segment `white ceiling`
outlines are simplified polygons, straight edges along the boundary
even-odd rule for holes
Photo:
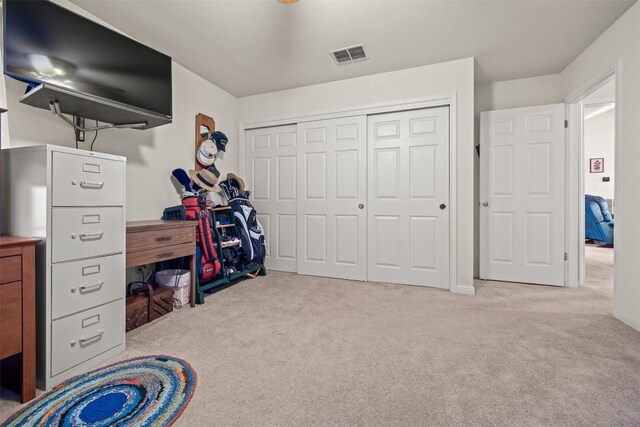
[[[545,1],[512,0],[508,1],[471,0],[463,1],[425,0],[302,0],[292,5],[283,5],[274,0],[140,0],[132,1],[72,0],[77,5],[142,42],[173,57],[175,61],[236,96],[249,95],[442,62],[472,56],[476,57],[476,84],[558,73],[632,5],[636,0],[567,0]],[[370,59],[356,64],[337,66],[328,51],[364,42]]]

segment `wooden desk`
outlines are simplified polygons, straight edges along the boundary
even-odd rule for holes
[[[0,236],[0,359],[21,354],[21,374],[20,385],[21,399],[23,403],[35,398],[35,383],[36,379],[35,360],[35,246],[41,239],[7,236]]]
[[[152,220],[150,221],[141,221],[127,222],[126,231],[126,264],[127,268],[184,257],[190,257],[190,306],[195,308],[196,264],[196,231],[197,221],[176,221]]]

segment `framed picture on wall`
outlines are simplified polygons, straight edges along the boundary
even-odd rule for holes
[[[604,158],[591,158],[590,161],[590,173],[604,173]]]

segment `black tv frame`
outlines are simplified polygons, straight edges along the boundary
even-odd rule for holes
[[[100,122],[112,124],[116,127],[127,127],[127,125],[134,124],[136,129],[147,129],[172,122],[173,108],[173,95],[171,90],[170,115],[148,110],[128,104],[84,92],[74,90],[37,79],[29,79],[22,75],[11,72],[7,68],[5,46],[4,40],[2,46],[3,62],[3,70],[4,74],[29,85],[27,93],[18,100],[22,103],[42,109],[51,110],[51,102],[57,102],[62,113],[95,120]],[[123,34],[113,30],[78,13],[49,0],[44,0],[51,4],[107,30],[117,34],[167,57],[171,61],[170,57]],[[7,6],[3,3],[3,23],[6,22]],[[3,39],[6,40],[6,25],[3,25]],[[173,70],[170,69],[170,80],[172,85]]]

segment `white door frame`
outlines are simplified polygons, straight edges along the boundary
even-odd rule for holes
[[[584,284],[585,276],[585,255],[584,246],[585,226],[584,187],[585,173],[584,152],[584,109],[586,97],[615,78],[615,134],[614,163],[617,167],[620,156],[620,145],[619,141],[621,124],[620,117],[621,106],[619,101],[622,88],[620,76],[621,63],[619,60],[616,64],[609,66],[566,98],[568,126],[567,131],[566,157],[567,161],[566,226],[566,236],[568,260],[566,274],[566,283],[568,287],[576,288]],[[614,260],[619,257],[620,240],[623,239],[620,224],[616,223],[614,230]],[[615,284],[619,276],[618,263],[614,263],[614,316],[619,305],[619,297]],[[614,185],[614,200],[617,200],[618,194],[617,186]]]
[[[246,151],[245,130],[287,124],[293,124],[310,121],[359,115],[367,115],[394,112],[415,109],[449,106],[450,143],[449,148],[450,199],[449,220],[450,227],[449,234],[450,241],[449,258],[449,290],[454,293],[475,295],[475,287],[459,285],[457,281],[457,169],[457,92],[447,94],[418,98],[393,101],[344,108],[339,108],[313,113],[302,114],[298,115],[294,114],[274,118],[242,121],[239,125],[239,171],[242,176],[245,171],[245,164],[244,160]]]

